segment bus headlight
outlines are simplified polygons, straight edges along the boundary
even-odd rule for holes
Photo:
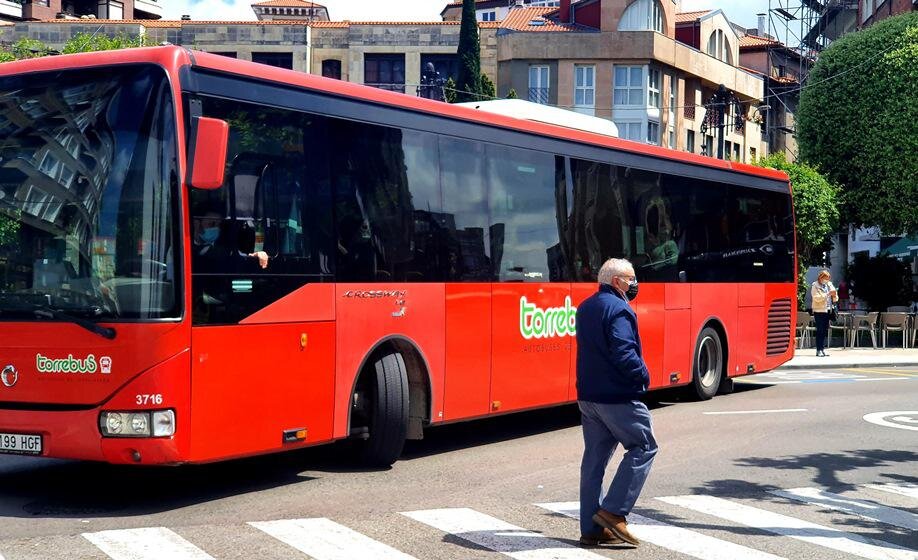
[[[119,412],[107,411],[101,413],[99,423],[103,437],[168,437],[175,434],[175,414],[173,410],[154,411]]]

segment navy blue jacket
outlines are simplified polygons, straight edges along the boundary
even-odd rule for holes
[[[576,315],[577,361],[577,386],[578,400],[602,403],[620,403],[639,398],[646,392],[649,384],[649,372],[643,359],[636,315],[620,293],[608,285],[600,285],[599,291],[584,301],[578,308]]]

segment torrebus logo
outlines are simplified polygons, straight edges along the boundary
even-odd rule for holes
[[[561,336],[576,336],[576,308],[572,304],[570,296],[566,296],[562,307],[542,309],[533,303],[529,303],[524,295],[520,300],[520,332],[524,339],[537,339]]]
[[[97,372],[99,368],[97,361],[94,355],[90,354],[84,359],[75,358],[71,353],[65,358],[53,359],[37,354],[36,357],[36,367],[38,372],[43,373],[72,373],[93,374]]]

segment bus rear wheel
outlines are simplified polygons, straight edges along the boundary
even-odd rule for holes
[[[389,353],[381,356],[371,364],[358,385],[353,404],[355,425],[365,426],[360,432],[360,439],[355,442],[357,460],[363,465],[371,467],[387,467],[392,465],[402,453],[407,435],[409,415],[409,388],[407,372],[402,355],[398,353]]]
[[[695,350],[693,361],[693,384],[694,392],[699,400],[707,400],[712,398],[718,391],[721,385],[725,370],[725,356],[723,344],[720,335],[714,328],[705,327],[699,335]]]

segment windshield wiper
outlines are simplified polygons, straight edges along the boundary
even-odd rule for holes
[[[117,335],[115,328],[104,327],[88,319],[82,318],[59,311],[47,306],[32,304],[35,315],[40,317],[51,318],[58,320],[70,322],[98,335],[110,340],[114,339]]]

